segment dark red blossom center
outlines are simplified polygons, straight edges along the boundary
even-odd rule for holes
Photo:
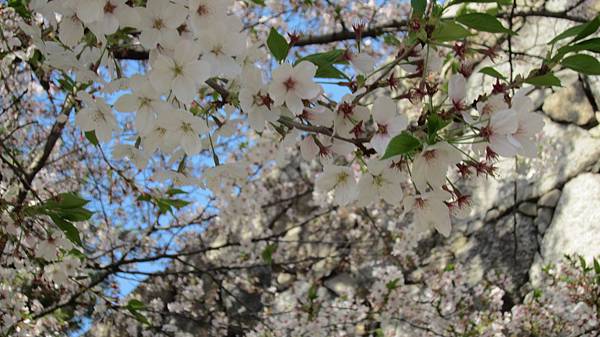
[[[348,118],[352,116],[353,114],[353,107],[350,103],[344,102],[345,103],[341,103],[338,108],[338,112],[342,113],[345,118]]]
[[[287,91],[293,90],[294,89],[296,85],[296,81],[292,78],[290,77],[283,83]]]
[[[274,102],[268,94],[264,95],[258,94],[259,95],[255,96],[255,104],[259,105],[260,106],[266,106],[270,111],[271,107],[271,106]]]
[[[200,16],[204,16],[208,14],[209,12],[207,7],[203,4],[199,5],[196,11],[196,13]]]
[[[156,18],[153,23],[153,28],[159,30],[166,27],[165,26],[164,21],[160,18]]]
[[[427,150],[429,151],[424,151],[422,155],[427,161],[433,160],[436,156],[436,151],[434,150]]]
[[[485,127],[481,128],[480,133],[480,135],[483,139],[488,140],[493,135],[493,131],[490,125]]]
[[[104,13],[113,13],[114,11],[117,7],[109,1],[109,2],[106,3],[103,9],[104,11]]]

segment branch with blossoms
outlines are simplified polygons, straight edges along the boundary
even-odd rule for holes
[[[589,53],[598,52],[598,39],[593,37],[600,25],[599,17],[588,20],[570,13],[519,9],[511,1],[411,1],[404,19],[370,24],[355,24],[350,32],[338,11],[333,17],[343,30],[303,36],[269,27],[268,34],[252,34],[236,12],[248,2],[193,0],[154,0],[16,1],[7,4],[15,17],[14,33],[2,35],[2,66],[27,68],[48,95],[48,101],[63,100],[63,109],[54,114],[38,155],[24,158],[21,153],[38,145],[23,146],[3,135],[2,173],[10,172],[19,188],[16,195],[2,185],[2,229],[0,244],[3,268],[12,269],[27,261],[19,276],[44,285],[38,299],[33,291],[9,304],[15,315],[0,316],[1,330],[5,335],[36,330],[35,321],[94,301],[124,313],[144,326],[152,326],[142,312],[151,312],[145,304],[133,299],[123,305],[98,288],[114,277],[129,275],[165,276],[186,274],[192,281],[217,283],[222,308],[229,299],[241,302],[222,280],[231,271],[250,270],[275,269],[310,268],[320,263],[347,260],[355,247],[323,256],[295,257],[283,238],[291,229],[214,245],[202,242],[202,248],[188,251],[189,241],[200,240],[205,236],[185,233],[196,222],[208,227],[216,222],[220,231],[265,209],[262,205],[280,205],[266,224],[270,231],[292,211],[290,207],[312,193],[321,205],[368,207],[375,204],[414,213],[415,231],[435,230],[446,237],[452,232],[451,218],[469,211],[470,193],[460,188],[466,180],[478,176],[494,176],[497,157],[537,156],[535,138],[545,124],[527,94],[534,87],[561,86],[556,70],[566,68],[587,75],[600,75],[600,63]],[[517,21],[531,17],[566,19],[578,23],[550,41],[540,65],[516,76],[505,75],[499,67],[480,67],[478,71],[496,82],[470,96],[466,88],[476,66],[484,59],[502,58],[486,42],[498,47],[519,33]],[[111,172],[93,183],[95,203],[73,192],[39,193],[34,186],[72,123],[80,140],[93,148],[100,162],[94,173]],[[270,201],[258,195],[275,188],[244,183],[290,160],[290,153],[298,150],[304,162],[318,167],[302,191]],[[402,271],[382,272],[372,304],[320,303],[318,291],[309,289],[300,311],[312,320],[322,311],[332,314],[348,306],[347,326],[365,321],[372,306],[386,305]],[[97,237],[83,229],[95,221],[91,208],[100,207],[120,188],[116,201],[134,203],[149,214],[128,220],[145,224],[135,231],[111,229],[111,210],[101,209],[107,237]],[[212,195],[198,216],[183,222],[178,211],[189,205],[183,186],[198,188]],[[180,270],[152,273],[135,268],[141,263],[167,260]],[[339,100],[331,97],[323,83],[336,86],[348,93]],[[343,246],[353,242],[297,240],[293,243]],[[212,250],[225,251],[238,248],[230,258],[211,258]],[[137,171],[120,169],[114,162],[126,158]],[[317,214],[291,227],[303,227],[323,214]],[[266,203],[239,211],[254,198]],[[322,46],[341,41],[353,42],[344,48]],[[440,314],[442,300],[426,303]],[[167,243],[157,242],[162,232],[172,234]],[[138,173],[152,171],[152,179],[147,180]],[[378,59],[371,54],[377,48],[383,51]],[[7,282],[9,291],[22,286]],[[389,240],[391,233],[378,234]]]

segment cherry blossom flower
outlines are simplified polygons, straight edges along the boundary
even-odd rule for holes
[[[350,167],[339,166],[331,164],[326,164],[324,167],[323,172],[317,176],[315,183],[316,189],[322,192],[328,192],[334,189],[334,203],[341,205],[346,205],[355,200],[358,193],[356,182],[353,171]]]
[[[416,155],[412,167],[412,178],[418,190],[423,193],[427,190],[428,184],[434,189],[439,189],[445,182],[447,175],[448,169],[461,161],[461,155],[459,151],[454,148],[449,144],[445,142],[440,142],[433,145],[426,146],[421,153]]]
[[[446,237],[450,236],[451,228],[450,211],[444,201],[451,199],[451,195],[447,192],[443,191],[432,191],[427,193],[423,193],[419,195],[407,197],[404,200],[404,206],[405,210],[413,210],[414,212],[415,222],[419,231],[425,231],[433,228]]]
[[[207,31],[212,30],[213,26],[225,17],[227,9],[231,4],[231,0],[189,0],[188,5],[191,25],[195,32],[199,33],[203,31]]]
[[[351,138],[360,132],[365,132],[361,127],[370,117],[370,113],[367,107],[353,103],[354,97],[353,95],[345,95],[338,106],[334,123],[334,129],[336,134],[343,137]]]
[[[534,108],[533,101],[528,97],[523,95],[521,91],[519,91],[512,100],[513,107],[517,112],[517,122],[518,126],[516,131],[511,135],[513,139],[517,141],[520,145],[518,149],[518,154],[526,157],[533,158],[537,156],[537,148],[535,140],[533,139],[535,135],[542,131],[544,124],[543,117],[538,113],[531,112]]]
[[[379,98],[374,102],[372,112],[377,129],[370,142],[370,145],[380,154],[384,153],[392,137],[397,135],[408,126],[408,118],[406,115],[397,113],[397,105],[392,99],[386,96],[384,96]]]
[[[496,153],[502,156],[509,157],[515,156],[521,146],[516,139],[512,138],[512,134],[516,133],[518,129],[518,124],[517,113],[512,109],[507,109],[494,113],[491,117],[487,126],[481,129],[481,133],[483,138],[489,141],[489,147]]]
[[[148,162],[149,158],[148,154],[139,149],[134,146],[125,144],[116,144],[113,149],[113,156],[117,159],[128,158],[138,169],[143,170],[146,166]]]
[[[266,122],[275,122],[279,117],[276,107],[272,107],[273,102],[267,93],[268,89],[263,81],[261,72],[256,67],[246,67],[242,74],[242,87],[239,94],[240,105],[243,111],[248,114],[248,121],[253,129],[259,132],[263,132]]]
[[[210,64],[211,74],[213,76],[223,75],[229,77],[237,76],[241,72],[241,68],[234,58],[240,55],[246,46],[246,35],[242,33],[243,27],[240,19],[234,16],[224,16],[212,25],[211,30],[204,30],[197,34],[199,47],[203,55],[203,60]],[[223,35],[227,36],[227,39],[223,39]],[[215,32],[220,32],[220,34],[215,34]]]
[[[367,74],[374,70],[373,69],[375,64],[375,59],[367,53],[363,52],[357,53],[353,53],[348,51],[345,55],[345,57],[359,74]]]
[[[303,159],[308,161],[312,160],[318,156],[321,151],[319,146],[316,142],[313,136],[309,135],[309,136],[304,137],[300,144],[301,156],[302,154]]]
[[[121,95],[113,106],[119,111],[124,112],[136,112],[135,127],[142,136],[153,123],[158,115],[162,111],[166,111],[170,108],[169,104],[161,100],[159,94],[146,78],[139,76],[133,76],[129,82],[132,90],[130,94]]]
[[[121,27],[134,27],[138,25],[140,19],[138,11],[126,5],[126,0],[102,0],[101,2],[103,13],[100,18],[89,24],[89,28],[98,36],[109,35],[114,33]]]
[[[190,103],[194,98],[201,83],[208,79],[210,75],[210,66],[205,60],[198,60],[199,52],[198,46],[192,42],[187,40],[182,40],[177,46],[172,57],[159,53],[152,67],[149,78],[153,86],[161,93],[166,93],[171,90],[177,99],[184,104]]]
[[[488,118],[487,125],[481,129],[481,136],[490,143],[488,144],[474,144],[473,148],[477,152],[482,153],[485,146],[489,146],[489,148],[497,154],[506,157],[513,157],[518,154],[528,157],[534,157],[537,151],[533,137],[542,130],[544,124],[542,116],[536,113],[531,112],[534,108],[532,99],[526,96],[521,89],[512,99],[512,107],[508,109],[508,105],[501,95],[492,96],[487,103],[478,105],[482,119]]]
[[[160,112],[156,120],[147,130],[147,131],[142,137],[142,144],[144,152],[150,154],[159,149],[165,153],[170,153],[178,146],[178,140],[174,135],[174,128],[172,115],[176,114],[170,110],[168,111]]]
[[[316,136],[306,136],[300,144],[302,157],[306,160],[311,160],[318,156],[323,159],[330,160],[334,154],[341,156],[349,155],[356,148],[353,144],[331,137],[324,135],[320,135]]]
[[[104,0],[66,0],[64,3],[65,7],[73,8],[78,17],[83,23],[88,24],[97,21],[102,20],[104,11],[103,12]]]
[[[208,133],[208,127],[205,120],[195,116],[185,110],[177,109],[172,113],[168,122],[166,125],[170,128],[172,132],[170,136],[177,140],[184,150],[189,155],[194,155],[200,152],[203,148],[203,146],[200,137]]]
[[[499,111],[508,109],[509,107],[505,100],[503,95],[496,94],[489,97],[486,101],[482,102],[478,102],[476,106],[480,116],[482,117],[489,118],[495,113]]]
[[[273,79],[269,87],[269,93],[274,102],[274,106],[279,106],[285,103],[288,109],[296,115],[301,115],[304,108],[303,99],[310,100],[318,96],[321,92],[321,87],[313,81],[317,68],[315,65],[307,61],[303,61],[295,66],[285,63],[273,71]]]
[[[63,14],[60,22],[58,35],[61,42],[70,47],[74,47],[80,42],[84,35],[84,29],[83,25],[76,12],[70,8],[64,7]]]
[[[99,141],[103,142],[107,142],[111,140],[113,131],[118,131],[119,127],[110,106],[101,98],[92,99],[89,95],[84,95],[83,98],[86,106],[76,114],[75,123],[84,131],[94,131]]]
[[[59,243],[56,239],[51,237],[47,240],[41,241],[38,244],[36,251],[36,256],[42,258],[47,261],[52,261],[56,260],[58,252],[59,247]]]
[[[448,83],[448,96],[453,106],[457,111],[461,111],[465,109],[466,87],[466,80],[462,74],[455,74],[451,76],[451,77]]]
[[[320,105],[313,108],[305,108],[301,117],[306,120],[315,125],[329,127],[333,125],[335,117],[335,113],[330,109],[326,107]]]
[[[174,184],[178,186],[194,186],[205,187],[205,186],[201,179],[179,172],[168,170],[161,169],[156,171],[154,175],[152,176],[152,180],[162,182],[170,181]]]
[[[382,199],[392,205],[398,205],[402,200],[404,195],[402,190],[401,183],[404,179],[400,171],[390,166],[390,161],[384,161],[376,159],[372,159],[367,162],[367,171],[361,177],[358,184],[358,198],[357,205],[362,206],[367,206]]]
[[[178,40],[177,28],[184,23],[187,16],[187,9],[181,5],[162,0],[148,0],[145,7],[139,7],[138,12],[140,20],[138,27],[141,31],[139,39],[141,44],[146,48],[151,49],[155,48],[158,44],[162,44],[169,40],[173,41]]]
[[[75,274],[81,266],[81,262],[78,258],[67,256],[60,262],[49,264],[44,267],[44,277],[48,280],[55,283],[59,286],[63,286],[67,284],[69,277]]]

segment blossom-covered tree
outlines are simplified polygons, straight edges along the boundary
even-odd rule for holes
[[[459,265],[421,266],[420,240],[432,236],[449,237],[453,223],[470,211],[469,183],[484,184],[495,177],[497,158],[537,157],[537,141],[545,123],[530,97],[534,92],[561,85],[560,70],[600,76],[598,31],[600,19],[592,10],[592,1],[575,1],[564,11],[547,10],[546,1],[484,0],[411,1],[115,0],[11,0],[0,3],[0,122],[0,336],[72,335],[197,336],[596,336],[600,331],[600,264],[571,257],[563,267],[547,267],[544,282],[510,306],[506,294],[509,281],[491,271],[483,284],[472,286]],[[530,18],[556,18],[569,24],[552,38],[539,55],[520,55],[513,50]],[[353,271],[365,287],[327,287],[343,271]],[[516,58],[526,56],[536,61],[517,68]],[[124,291],[126,281],[139,286],[131,294]]]

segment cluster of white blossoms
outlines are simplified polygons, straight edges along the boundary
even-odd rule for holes
[[[405,55],[375,70],[375,60],[366,53],[348,50],[338,57],[353,67],[363,84],[337,102],[331,101],[316,80],[320,64],[302,58],[293,64],[283,58],[266,82],[265,53],[252,43],[239,17],[228,13],[232,1],[200,0],[148,0],[144,7],[132,7],[123,0],[46,1],[37,0],[30,3],[36,20],[22,26],[49,64],[65,76],[80,107],[76,113],[75,123],[85,132],[93,131],[100,142],[107,143],[119,138],[119,144],[113,145],[116,158],[127,157],[142,170],[157,151],[176,160],[183,155],[192,156],[208,150],[218,158],[215,148],[219,139],[238,136],[244,128],[235,116],[244,116],[250,127],[260,134],[282,136],[282,148],[297,146],[293,139],[301,138],[300,147],[303,158],[307,160],[319,159],[323,164],[323,173],[316,178],[316,190],[322,194],[332,191],[334,203],[341,205],[355,203],[365,206],[380,200],[414,213],[420,229],[434,228],[444,235],[450,235],[450,216],[468,209],[469,199],[453,187],[449,177],[457,167],[463,178],[472,173],[492,175],[495,156],[536,155],[533,137],[543,126],[542,118],[532,112],[533,104],[527,96],[519,94],[511,98],[506,92],[498,92],[476,102],[476,112],[466,98],[466,78],[458,73],[449,77],[447,94],[438,89],[444,65],[441,50],[429,45],[405,46]],[[423,74],[421,83],[409,81],[409,100],[416,103],[429,98],[431,102],[424,110],[429,119],[441,116],[443,127],[424,138],[415,121],[398,108],[398,102],[382,89],[379,81],[398,64],[408,79]],[[147,53],[149,70],[125,77],[118,59],[131,57],[122,53]],[[124,50],[116,50],[109,40],[123,28],[134,34],[133,45]],[[400,140],[414,143],[409,151],[385,155],[391,140],[403,133],[411,136]],[[134,137],[129,127],[123,130],[123,117],[115,116],[115,110],[124,113],[135,112]],[[454,138],[438,132],[449,123],[465,131]],[[395,69],[387,80],[391,89],[396,89]],[[213,179],[226,179],[231,170],[224,169],[217,177],[207,173]],[[112,106],[103,96],[120,94]],[[48,27],[58,30],[57,38],[41,29]],[[216,166],[232,164],[215,161]],[[482,162],[476,156],[486,156]],[[436,106],[447,110],[433,110]]]

